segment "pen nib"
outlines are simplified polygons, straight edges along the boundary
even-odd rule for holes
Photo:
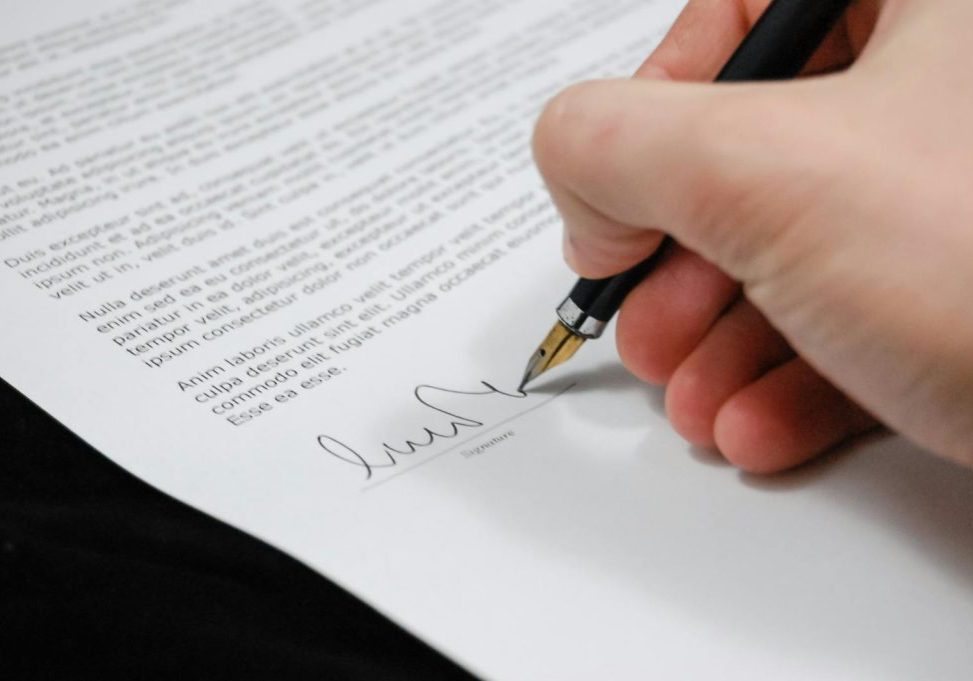
[[[531,357],[528,363],[522,380],[518,390],[522,392],[527,384],[535,379],[548,370],[568,360],[574,355],[584,342],[584,338],[572,332],[569,328],[559,321],[553,328]]]

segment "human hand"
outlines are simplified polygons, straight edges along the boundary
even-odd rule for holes
[[[769,0],[691,0],[668,36],[633,79],[575,85],[554,99],[539,119],[534,140],[535,157],[566,223],[565,256],[577,273],[592,278],[614,275],[649,255],[667,231],[681,246],[627,298],[618,318],[618,351],[629,370],[646,381],[667,385],[666,408],[676,429],[694,444],[716,447],[732,462],[751,472],[771,472],[794,466],[881,422],[934,452],[973,466],[973,146],[972,3],[966,0],[859,0],[809,65],[809,77],[781,83],[718,84],[673,81],[711,81]]]

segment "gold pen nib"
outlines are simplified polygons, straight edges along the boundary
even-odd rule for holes
[[[548,370],[568,360],[574,355],[584,342],[585,338],[574,333],[559,320],[531,357],[528,363],[521,383],[518,390],[522,391],[527,384]]]

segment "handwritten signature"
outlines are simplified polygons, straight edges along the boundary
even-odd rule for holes
[[[433,400],[438,396],[451,395],[482,397],[487,396],[515,399],[525,399],[527,394],[521,391],[510,393],[499,389],[483,380],[484,391],[462,391],[429,385],[420,385],[414,389],[413,394],[416,400],[427,409],[449,418],[448,424],[435,428],[428,426],[420,426],[421,435],[414,439],[407,439],[401,444],[384,442],[365,453],[330,435],[319,435],[316,442],[327,453],[348,464],[360,467],[364,470],[366,480],[372,477],[374,470],[398,466],[401,457],[409,456],[440,442],[457,438],[467,430],[481,428],[486,424],[472,416],[462,415],[436,405]]]

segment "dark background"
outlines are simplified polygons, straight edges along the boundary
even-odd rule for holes
[[[7,679],[149,678],[324,679],[472,679],[461,669],[324,578],[279,551],[163,495],[110,462],[0,380],[0,677]]]

